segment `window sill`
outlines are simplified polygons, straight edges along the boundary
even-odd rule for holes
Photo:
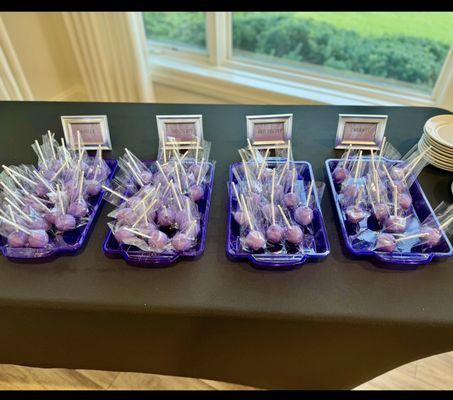
[[[275,70],[268,66],[257,66],[252,64],[235,61],[229,61],[220,66],[211,65],[206,61],[191,61],[155,54],[150,56],[150,69],[152,81],[200,94],[207,95],[226,102],[239,103],[272,104],[324,104],[349,105],[433,106],[434,102],[430,96],[416,95],[409,93],[385,90],[374,87],[361,86],[338,80],[330,80],[321,76],[289,73],[283,70]]]

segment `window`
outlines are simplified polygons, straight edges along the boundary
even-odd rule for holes
[[[201,12],[144,12],[143,17],[146,35],[147,39],[152,42],[159,42],[175,49],[182,47],[188,50],[206,50],[206,42],[205,13]]]
[[[239,12],[233,14],[233,55],[239,58],[260,60],[298,68],[315,69],[322,73],[349,78],[368,81],[372,78],[376,83],[388,85],[397,85],[429,92],[433,89],[453,39],[453,13],[375,12]]]
[[[297,104],[302,100],[323,104],[402,105],[437,106],[453,109],[453,12],[239,12],[143,12],[146,35],[151,55],[149,59],[154,81],[202,94],[209,90],[222,100],[236,101]]]

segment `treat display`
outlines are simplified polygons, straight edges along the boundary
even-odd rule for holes
[[[268,148],[256,149],[250,146],[238,151],[242,161],[230,166],[229,196],[229,217],[227,237],[227,253],[231,258],[238,259],[245,258],[250,260],[255,267],[263,268],[282,269],[292,268],[303,263],[310,257],[318,258],[328,254],[329,249],[318,201],[318,194],[309,163],[291,161],[289,144],[286,158],[270,158]]]
[[[83,148],[80,133],[78,137],[78,144],[76,150],[69,150],[65,145],[63,139],[59,144],[49,130],[42,138],[41,144],[36,139],[32,146],[38,158],[37,166],[29,165],[10,166],[2,165],[3,170],[0,176],[0,213],[3,219],[0,234],[2,238],[2,253],[11,259],[26,259],[45,258],[60,252],[74,252],[81,246],[99,208],[102,198],[100,190],[101,185],[109,181],[116,163],[102,159],[102,152],[99,147],[94,156],[88,156]]]
[[[377,156],[371,149],[369,156],[350,147],[340,160],[327,160],[326,164],[343,233],[345,237],[347,246],[352,253],[359,255],[371,255],[388,263],[403,264],[420,264],[428,262],[434,256],[445,256],[453,254],[453,249],[445,233],[453,218],[452,207],[443,207],[442,212],[443,223],[440,218],[436,219],[421,190],[416,178],[425,164],[424,153],[412,148],[403,158],[385,139]],[[345,167],[349,172],[338,172]],[[339,174],[347,178],[339,179]]]
[[[202,142],[198,144],[201,148],[186,149],[185,153],[181,154],[179,149],[161,149],[159,161],[153,162],[141,162],[128,148],[119,161],[119,170],[107,191],[105,199],[117,207],[108,216],[114,219],[109,223],[110,231],[103,244],[104,251],[112,257],[123,256],[130,264],[142,266],[171,264],[180,256],[191,256],[202,254],[206,232],[206,222],[210,199],[213,175],[213,164],[207,160],[209,153],[209,142]],[[237,218],[242,218],[239,212]]]

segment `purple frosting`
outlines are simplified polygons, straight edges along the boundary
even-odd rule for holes
[[[162,208],[158,211],[157,216],[157,221],[159,225],[164,226],[169,226],[175,222],[175,213],[172,208],[168,207],[164,208]]]
[[[255,251],[261,249],[265,247],[266,241],[263,235],[260,231],[255,230],[251,230],[248,234],[245,239],[245,242],[246,246]]]
[[[349,176],[349,172],[346,168],[342,167],[336,167],[332,173],[333,178],[335,183],[340,184],[345,181],[345,179]]]
[[[348,221],[352,223],[358,223],[363,220],[366,216],[366,213],[361,206],[352,205],[346,208],[346,216]]]
[[[393,166],[390,170],[390,174],[393,180],[402,180],[404,177],[405,173],[403,168],[397,166]]]
[[[272,224],[267,228],[266,232],[266,236],[269,242],[276,244],[281,242],[283,238],[284,232],[284,231],[281,226],[280,226],[276,224]]]
[[[385,224],[385,229],[387,232],[394,233],[402,233],[405,231],[406,227],[406,219],[402,217],[396,216],[390,216],[386,219]]]
[[[312,222],[313,218],[313,210],[309,207],[302,206],[295,209],[294,214],[294,218],[296,222],[304,226],[308,225]]]
[[[164,232],[157,230],[155,230],[149,234],[148,244],[154,249],[161,250],[163,250],[169,242],[169,238],[168,237]]]
[[[77,218],[85,217],[88,213],[88,208],[86,202],[83,200],[80,201],[72,202],[68,208],[68,214],[69,214]]]
[[[90,196],[95,196],[100,192],[101,188],[101,183],[98,181],[93,180],[89,180],[86,184],[86,193]]]
[[[427,234],[427,236],[424,236],[420,238],[420,239],[430,247],[434,247],[434,246],[438,245],[442,237],[441,232],[437,229],[429,227],[422,227],[420,231],[420,233]]]
[[[382,233],[378,235],[375,247],[378,251],[379,250],[387,252],[393,252],[395,249],[397,244],[395,239],[392,234],[386,233]]]
[[[31,232],[31,233],[28,237],[28,243],[30,247],[35,248],[43,248],[47,246],[49,242],[49,237],[45,230],[36,230]]]
[[[388,216],[389,215],[388,208],[385,203],[375,203],[373,207],[373,212],[376,219],[380,222],[384,221]]]
[[[140,173],[140,177],[143,183],[145,184],[149,184],[152,180],[153,176],[151,172],[146,170],[145,170]]]
[[[131,239],[135,238],[135,235],[131,232],[123,228],[119,228],[119,229],[115,231],[114,236],[118,243],[124,243],[125,240]]]
[[[74,229],[76,225],[76,222],[75,217],[69,214],[59,214],[55,219],[55,225],[58,230],[63,232]]]
[[[189,196],[192,201],[196,202],[203,198],[204,194],[204,191],[202,186],[200,185],[194,185],[189,188]]]
[[[179,232],[172,238],[172,244],[176,251],[186,251],[190,249],[193,246],[194,242],[192,238],[189,238],[189,236],[183,233]]]
[[[50,229],[50,225],[48,221],[44,218],[40,217],[36,217],[38,218],[33,219],[33,221],[28,224],[28,227],[31,229],[41,230],[41,229],[46,231],[46,230]]]
[[[237,211],[233,213],[234,218],[237,223],[242,226],[247,224],[247,218],[245,212],[241,211]]]
[[[8,246],[15,248],[25,247],[26,244],[28,240],[28,235],[23,232],[19,231],[15,232],[13,232],[9,234],[7,240],[8,242]]]
[[[290,193],[286,193],[283,197],[283,203],[286,207],[291,208],[293,208],[298,204],[299,200],[296,194],[291,192]]]
[[[135,222],[139,217],[137,213],[135,211],[128,207],[124,207],[118,212],[116,217],[118,221],[123,222],[128,225],[133,225]]]
[[[407,193],[401,193],[398,197],[398,202],[401,208],[405,210],[409,209],[412,204],[412,200],[411,196]]]
[[[303,240],[303,233],[300,227],[296,225],[292,225],[290,228],[286,228],[285,233],[285,239],[289,242],[293,244],[300,244]]]
[[[266,219],[271,220],[272,218],[272,207],[271,203],[268,203],[261,207],[262,212]],[[276,216],[279,215],[279,212],[276,206],[274,204],[274,212]]]

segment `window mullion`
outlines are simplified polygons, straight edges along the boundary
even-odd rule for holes
[[[229,12],[206,12],[206,33],[208,56],[210,63],[219,67],[229,56],[231,45],[228,43],[231,43],[230,36],[231,38],[231,17]]]

